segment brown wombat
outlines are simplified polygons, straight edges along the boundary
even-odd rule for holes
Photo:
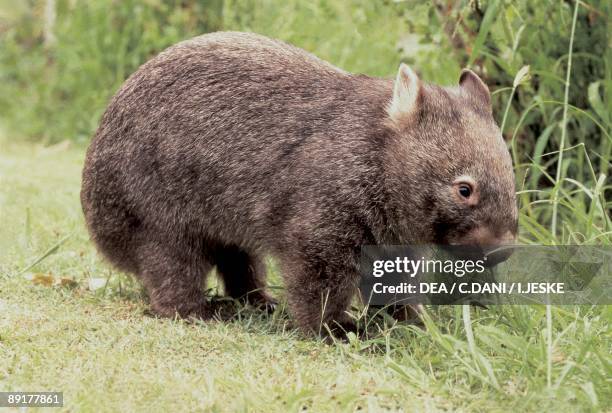
[[[401,65],[395,81],[347,73],[296,47],[252,33],[219,32],[202,36],[172,46],[148,62],[126,81],[109,105],[86,155],[81,198],[89,233],[101,252],[116,266],[141,278],[150,296],[152,309],[160,316],[211,317],[211,310],[202,294],[203,280],[215,265],[228,295],[264,305],[272,301],[265,291],[265,255],[276,258],[286,286],[289,309],[304,331],[318,331],[322,323],[345,328],[353,327],[346,313],[359,281],[358,265],[361,245],[429,243],[495,245],[513,240],[518,229],[513,170],[509,153],[492,116],[488,89],[472,71],[464,70],[457,86],[445,88],[423,83],[407,65]]]

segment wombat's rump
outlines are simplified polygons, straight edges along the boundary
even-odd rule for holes
[[[278,262],[285,282],[290,311],[305,330],[318,330],[323,321],[347,327],[350,323],[345,313],[357,286],[360,246],[366,244],[413,242],[477,242],[487,237],[492,243],[516,232],[513,177],[509,155],[491,116],[487,89],[471,71],[463,75],[460,87],[446,88],[422,84],[410,69],[402,65],[396,81],[349,74],[300,49],[258,35],[228,32],[205,35],[173,46],[145,64],[125,82],[108,107],[88,151],[84,169],[81,199],[91,237],[107,258],[119,268],[136,274],[145,284],[154,311],[163,316],[211,316],[201,291],[205,275],[216,265],[228,295],[262,305],[271,300],[264,290],[264,257],[271,254]],[[475,199],[462,199],[454,190],[458,177],[469,177]]]

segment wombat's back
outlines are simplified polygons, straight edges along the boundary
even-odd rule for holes
[[[102,250],[119,266],[131,270],[127,251],[139,235],[148,240],[152,233],[198,238],[201,234],[218,242],[258,248],[276,243],[289,228],[296,230],[295,222],[306,210],[310,215],[324,214],[323,208],[367,211],[356,205],[364,199],[363,187],[356,193],[355,182],[378,182],[380,145],[375,138],[393,87],[389,81],[348,74],[298,48],[254,34],[223,32],[198,37],[171,47],[145,64],[128,79],[112,100],[89,149],[83,174],[82,202],[90,232]]]

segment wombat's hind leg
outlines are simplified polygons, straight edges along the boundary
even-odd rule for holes
[[[218,248],[214,256],[214,262],[224,285],[226,294],[233,298],[245,301],[252,305],[266,309],[268,311],[273,311],[277,302],[273,298],[269,296],[265,290],[266,265],[260,257],[248,253],[244,250],[236,246],[225,246],[221,248]]]
[[[177,252],[178,248],[167,248],[163,245],[155,243],[148,243],[138,249],[139,269],[139,275],[142,280],[149,295],[151,308],[156,315],[163,317],[199,318],[204,319],[210,318],[213,314],[206,302],[202,289],[204,278],[212,267],[201,255],[187,253],[187,251]]]

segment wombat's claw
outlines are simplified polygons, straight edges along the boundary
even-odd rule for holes
[[[275,300],[271,300],[259,307],[266,312],[266,313],[271,314],[275,312],[278,305],[278,302]]]
[[[249,304],[250,304],[256,308],[265,312],[268,314],[272,314],[276,309],[278,305],[278,301],[275,299],[267,296],[262,298],[256,299],[252,299],[248,300]]]
[[[256,304],[256,307],[261,310],[267,313],[267,314],[271,314],[275,312],[277,308],[278,304],[278,302],[274,299],[269,298],[265,301],[258,304]]]

